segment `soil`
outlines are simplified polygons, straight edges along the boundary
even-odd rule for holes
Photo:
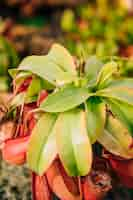
[[[16,166],[12,166],[8,164],[3,161],[1,161],[0,166],[0,200],[29,200],[33,199],[31,197],[30,180],[30,175],[29,170],[25,167],[27,166],[22,167]]]

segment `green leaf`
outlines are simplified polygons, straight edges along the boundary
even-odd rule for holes
[[[31,56],[27,57],[20,63],[18,71],[19,70],[29,71],[38,76],[39,76],[45,80],[46,80],[52,84],[57,86],[61,85],[65,83],[71,82],[74,80],[75,80],[77,74],[76,71],[75,65],[72,57],[67,51],[65,48],[57,44],[54,44],[51,49],[48,55],[44,56]],[[12,70],[12,75],[16,73],[15,71],[13,72]]]
[[[116,78],[111,81],[108,85],[108,88],[118,88],[121,87],[119,88],[123,87],[126,88],[124,87],[128,88],[133,89],[133,78],[127,78],[119,77],[121,78]]]
[[[97,91],[96,94],[98,96],[107,97],[105,98],[111,99],[109,98],[116,100],[127,103],[128,104],[133,106],[133,89],[128,87],[113,87],[111,88],[112,87],[101,90]]]
[[[100,99],[96,97],[93,97],[91,98],[87,101],[85,105],[86,109],[87,126],[88,131],[88,135],[91,141],[91,143],[94,143],[97,139],[103,132],[105,123],[106,114],[106,110],[105,103],[103,103]]]
[[[112,79],[112,75],[117,72],[118,68],[117,67],[117,63],[113,61],[111,62],[109,62],[104,65],[99,73],[97,80],[96,86],[97,84],[98,89],[102,89],[102,88],[106,87],[106,85],[110,79],[111,77]]]
[[[53,44],[52,48],[51,49],[48,54],[48,56],[52,62],[59,66],[63,71],[68,72],[71,74],[75,75],[77,74],[76,70],[76,66],[75,66],[73,57],[71,56],[67,50],[68,49],[66,49],[62,46],[58,44]]]
[[[100,144],[103,145],[106,150],[115,155],[120,156],[124,158],[129,159],[133,157],[131,156],[129,156],[127,152],[122,147],[118,140],[108,131],[106,130],[105,129],[101,136],[97,139]]]
[[[119,120],[110,115],[108,118],[105,131],[103,133],[98,139],[98,142],[102,144],[105,148],[106,149],[113,154],[123,157],[127,159],[129,159],[133,158],[133,149],[129,147],[132,143],[132,137],[126,128],[121,124]]]
[[[12,68],[14,69],[9,69],[8,72],[10,76],[14,79],[19,71],[18,68]]]
[[[81,104],[86,101],[87,98],[92,95],[87,88],[80,88],[73,85],[69,85],[69,86],[63,88],[54,93],[53,93],[46,98],[44,102],[40,105],[40,109],[44,111],[51,112],[63,112],[71,109]]]
[[[128,130],[132,135],[133,137],[133,106],[129,105],[129,104],[114,100],[110,99],[108,101],[107,99],[107,104],[108,104],[111,111],[127,128]]]
[[[116,118],[114,116],[110,115],[107,119],[107,123],[106,126],[107,130],[109,130],[112,135],[117,138],[123,147],[128,149],[130,145],[131,143],[132,145],[132,137],[129,133],[125,126]]]
[[[20,63],[19,70],[29,71],[44,79],[45,80],[46,80],[52,84],[57,86],[65,83],[70,82],[74,79],[73,75],[67,72],[64,72],[58,65],[53,62],[46,56],[30,56],[28,57],[27,57]]]
[[[41,85],[43,89],[48,90],[52,90],[56,87],[54,85],[43,79],[39,79],[41,80]]]
[[[85,75],[89,81],[89,83],[94,83],[96,80],[96,78],[100,70],[103,65],[103,63],[96,58],[98,57],[94,56],[92,56],[86,61],[85,68]]]
[[[60,114],[55,127],[56,131],[56,138],[58,153],[63,165],[67,172],[70,176],[83,176],[87,175],[91,168],[92,160],[92,152],[91,145],[89,139],[87,135],[87,130],[86,125],[85,114],[82,110],[78,109],[77,109],[69,111]]]
[[[57,117],[57,116],[52,114],[44,113],[41,117],[37,123],[37,124],[33,130],[30,140],[28,148],[27,159],[28,165],[30,169],[31,169],[40,175],[43,175],[50,165],[55,158],[57,154],[56,145],[55,134],[54,127]]]
[[[20,71],[27,71],[32,73],[30,74],[34,74],[40,77],[46,81],[47,81],[53,85],[58,86],[62,85],[65,83],[69,83],[76,79],[77,78],[76,75],[77,75],[75,65],[72,57],[65,48],[61,46],[58,44],[54,44],[51,49],[48,55],[44,56],[29,56],[22,60],[22,61],[20,64],[18,69],[15,69],[9,70],[10,75],[14,78],[18,73]]]
[[[27,102],[29,98],[36,96],[38,96],[38,95],[42,88],[41,85],[41,80],[38,78],[34,78],[31,82],[31,84],[30,84],[26,93],[25,100]]]

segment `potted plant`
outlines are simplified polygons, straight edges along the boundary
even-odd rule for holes
[[[48,54],[44,56],[31,56],[27,57],[22,61],[17,69],[9,70],[13,78],[14,93],[8,110],[7,117],[11,116],[17,125],[15,131],[11,134],[11,138],[5,139],[2,146],[2,151],[3,159],[9,163],[18,165],[27,164],[32,173],[32,188],[34,200],[52,200],[54,195],[58,198],[64,200],[94,200],[103,199],[106,194],[113,186],[113,179],[124,184],[128,187],[133,187],[133,175],[132,171],[133,165],[133,141],[132,137],[133,131],[133,77],[128,78],[124,72],[123,63],[121,58],[109,58],[101,60],[93,56],[79,64],[73,58],[65,48],[58,44],[54,44]],[[112,173],[116,174],[118,178],[112,178]]]

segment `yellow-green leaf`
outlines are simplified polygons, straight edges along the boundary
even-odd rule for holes
[[[26,100],[27,102],[30,97],[38,96],[38,95],[42,88],[41,87],[41,80],[38,78],[34,78],[31,82],[26,92],[25,102]]]
[[[93,94],[88,92],[90,91],[86,88],[83,88],[77,87],[73,85],[69,85],[69,86],[63,88],[54,93],[50,94],[45,101],[41,103],[40,108],[42,110],[48,112],[63,112],[71,109],[81,104],[86,101],[87,98]]]
[[[122,101],[120,102],[126,103],[132,105],[133,105],[133,79],[131,78],[127,78],[121,77],[123,78],[116,78],[114,79],[113,77],[112,81],[110,81],[106,88],[102,90],[97,91],[97,94],[101,96],[107,97],[109,101],[111,97],[112,100]]]
[[[128,131],[123,124],[121,124],[119,120],[115,118],[111,115],[108,118],[106,128],[102,135],[98,138],[98,142],[102,144],[105,148],[106,149],[113,154],[123,157],[127,159],[129,159],[133,158],[133,149],[129,147],[132,143],[132,137]]]
[[[89,83],[94,83],[96,80],[96,78],[103,64],[99,59],[98,60],[96,56],[92,56],[86,61],[85,68],[85,75],[89,81]]]
[[[18,69],[13,69],[9,71],[10,75],[13,77],[14,77],[21,71],[29,72],[38,76],[52,84],[56,86],[58,86],[62,85],[66,83],[69,83],[76,79],[77,77],[76,67],[74,63],[74,59],[64,47],[58,44],[54,44],[48,54],[44,56],[29,56],[23,59],[21,63],[20,64]]]
[[[65,83],[71,82],[76,78],[68,72],[63,71],[59,66],[50,59],[49,58],[48,56],[27,56],[20,64],[18,70],[22,70],[31,72],[31,73],[36,75],[42,78],[52,84],[58,86]]]
[[[103,132],[105,123],[106,115],[106,110],[105,103],[103,103],[100,99],[96,97],[93,97],[91,98],[87,101],[85,105],[86,109],[86,115],[87,123],[88,135],[91,141],[91,143],[94,143],[97,139]]]
[[[117,68],[117,63],[113,61],[111,62],[109,62],[104,65],[103,66],[101,70],[98,75],[97,82],[96,84],[98,89],[102,89],[102,88],[106,87],[106,85],[114,73],[116,73],[118,69]]]
[[[75,110],[68,111],[60,114],[55,126],[56,132],[56,137],[58,153],[63,165],[67,172],[70,176],[82,176],[87,175],[91,168],[92,160],[92,151],[91,146],[88,135],[87,134],[87,130],[85,116],[85,112],[80,109],[73,109]]]
[[[52,62],[53,62],[57,65],[62,69],[63,69],[63,71],[69,72],[71,74],[75,75],[77,74],[76,70],[76,66],[75,66],[73,57],[70,54],[64,47],[59,44],[55,43],[52,47],[48,54],[48,56]]]
[[[109,98],[116,100],[127,103],[128,104],[133,106],[133,89],[128,87],[111,87],[113,88],[108,88],[101,90],[100,90],[95,94],[98,96],[106,97],[107,99],[111,99]]]
[[[112,81],[108,84],[108,88],[120,88],[124,87],[125,89],[125,87],[128,88],[133,89],[133,78],[128,78],[120,77],[118,78],[112,79]]]
[[[56,120],[56,115],[45,113],[41,116],[41,117],[37,123],[37,124],[33,130],[30,140],[28,148],[27,159],[28,165],[30,169],[31,169],[40,175],[42,175],[47,169],[55,158],[57,154],[54,127]]]
[[[8,71],[11,77],[14,78],[15,78],[18,72],[18,69],[16,68],[12,68],[14,69],[9,69]]]
[[[112,113],[126,126],[132,136],[133,136],[133,106],[126,103],[125,103],[118,101],[110,99],[110,100],[107,101],[107,103]]]

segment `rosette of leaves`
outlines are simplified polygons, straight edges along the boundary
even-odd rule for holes
[[[53,161],[55,161],[58,156],[68,176],[73,177],[87,176],[92,167],[93,155],[92,147],[96,142],[99,143],[109,152],[124,159],[133,159],[133,149],[131,148],[133,131],[133,77],[121,76],[118,62],[114,60],[106,61],[99,60],[94,56],[85,61],[82,65],[78,66],[75,63],[73,58],[66,49],[58,44],[54,44],[48,54],[44,56],[33,56],[27,57],[22,61],[17,69],[10,70],[10,73],[13,77],[16,84],[16,90],[27,77],[33,77],[27,90],[17,93],[14,97],[9,108],[14,109],[27,103],[31,103],[36,101],[41,90],[46,90],[49,94],[45,100],[41,102],[38,108],[33,111],[37,116],[37,122],[30,136],[27,152],[27,163],[29,168],[37,174],[41,176],[48,172],[49,168],[53,166]]]
[[[17,66],[18,62],[18,57],[16,52],[12,45],[7,41],[4,37],[0,36],[0,91],[7,91],[9,88],[9,84],[10,80],[8,72],[8,68],[15,67]]]

